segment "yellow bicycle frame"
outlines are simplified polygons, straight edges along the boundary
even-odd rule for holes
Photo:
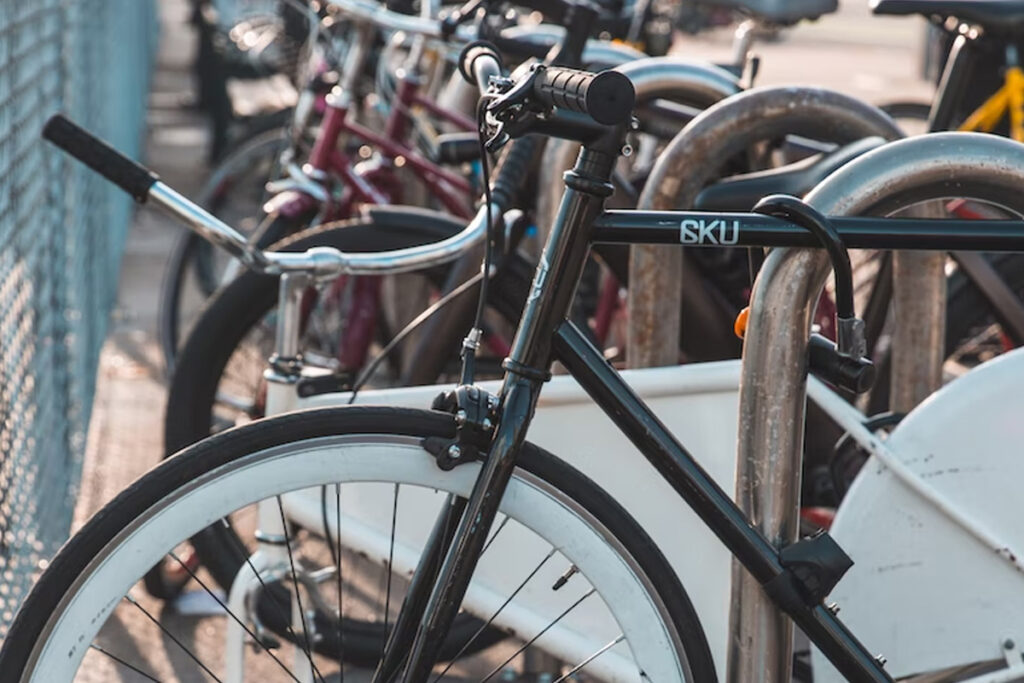
[[[959,131],[991,132],[1007,112],[1010,122],[1010,137],[1019,142],[1024,142],[1024,70],[1017,66],[1009,66],[1005,72],[1004,85],[975,110],[960,127]]]

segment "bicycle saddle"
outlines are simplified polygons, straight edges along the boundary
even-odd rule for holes
[[[874,14],[883,15],[900,15],[919,14],[924,16],[953,17],[965,22],[982,26],[988,34],[1010,35],[1024,31],[1024,0],[871,0],[871,7]]]
[[[702,0],[701,4],[711,6],[725,7],[739,10],[746,14],[769,23],[787,25],[794,24],[804,20],[813,20],[837,10],[837,0]]]
[[[787,194],[795,196],[803,196],[830,174],[853,159],[884,144],[885,140],[880,137],[869,137],[839,147],[833,151],[816,155],[782,167],[749,173],[725,179],[702,190],[695,200],[694,209],[708,211],[724,211],[743,212],[748,211],[763,197],[773,194]]]

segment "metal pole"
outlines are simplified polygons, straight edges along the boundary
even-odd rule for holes
[[[944,338],[946,307],[945,255],[920,252],[898,252],[893,255],[893,293],[892,302],[894,326],[892,337],[890,399],[889,407],[894,411],[907,412],[941,386],[945,346]],[[974,60],[971,42],[963,34],[954,40],[940,84],[940,91],[952,96],[939,99],[930,116],[929,127],[930,131],[950,129],[953,118],[956,95],[962,93],[972,72],[970,67]],[[942,202],[935,202],[912,208],[908,215],[941,218],[946,215]]]
[[[779,548],[797,540],[806,382],[806,346],[813,310],[828,273],[828,262],[823,250],[776,249],[767,257],[755,285],[744,346],[741,378],[736,500],[758,528]],[[791,677],[793,624],[766,596],[758,582],[739,564],[733,561],[727,670],[727,680],[735,682],[789,683]]]
[[[697,195],[720,171],[722,162],[747,149],[754,143],[796,132],[821,139],[844,143],[876,135],[892,140],[903,135],[889,117],[874,107],[836,92],[813,88],[755,88],[728,98],[709,108],[677,135],[658,159],[640,199],[638,208],[654,210],[691,207]],[[630,272],[628,362],[632,367],[671,364],[677,361],[680,329],[680,301],[684,264],[677,248],[645,245],[633,247]]]
[[[658,367],[678,364],[681,323],[680,297],[682,290],[682,260],[678,247],[650,245],[632,245],[629,265],[630,279],[628,295],[627,360],[629,368]]]
[[[738,502],[770,540],[782,545],[796,539],[806,380],[805,350],[813,309],[829,271],[824,251],[777,249],[767,258],[755,287],[745,342],[741,379],[737,482]],[[1012,207],[1015,189],[1024,181],[1024,165],[1018,144],[995,136],[972,134],[937,134],[891,143],[848,164],[824,181],[805,200],[827,215],[885,215],[919,202],[952,196],[988,200]],[[727,680],[742,683],[753,681],[789,682],[792,654],[792,625],[766,600],[759,585],[745,571],[734,565]]]
[[[890,406],[893,411],[906,413],[942,386],[942,369],[945,356],[946,292],[945,253],[905,251],[893,254],[893,318],[891,384]],[[937,208],[934,203],[915,211],[915,215],[942,213],[941,203]]]

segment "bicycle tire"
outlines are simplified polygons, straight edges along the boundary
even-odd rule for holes
[[[187,538],[189,530],[260,499],[342,482],[402,482],[445,493],[467,496],[480,463],[471,463],[447,472],[440,470],[423,443],[425,439],[454,437],[455,418],[445,413],[386,407],[348,406],[292,413],[246,425],[212,437],[164,461],[105,506],[59,552],[23,603],[0,650],[0,666],[6,680],[62,682],[62,666],[73,676],[97,632],[136,580],[134,573],[170,551],[181,541],[162,524],[170,517],[171,528]],[[598,591],[623,635],[644,632],[645,638],[629,641],[643,673],[677,667],[680,675],[655,676],[655,680],[715,681],[716,675],[703,629],[680,580],[642,528],[605,492],[561,460],[532,444],[524,443],[504,508],[505,514],[559,550],[594,591]],[[587,546],[587,556],[559,545],[558,540],[570,532],[576,538],[586,534],[575,547]],[[553,501],[544,511],[532,512],[544,495]],[[543,494],[527,501],[521,491],[537,490]],[[383,470],[383,475],[368,476],[359,467]],[[93,618],[80,618],[83,605]]]
[[[906,119],[918,121],[928,121],[931,109],[931,104],[926,102],[912,101],[895,101],[879,105],[879,108],[894,119]]]

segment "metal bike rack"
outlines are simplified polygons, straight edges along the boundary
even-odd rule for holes
[[[875,107],[840,93],[824,89],[792,87],[770,87],[754,89],[732,97],[710,108],[687,126],[662,153],[649,178],[637,208],[645,210],[662,210],[690,207],[700,191],[714,178],[724,161],[749,148],[753,143],[794,133],[842,144],[870,136],[881,136],[887,139],[902,137],[902,133],[889,117]],[[680,297],[683,290],[682,267],[678,250],[674,247],[654,246],[633,246],[630,266],[628,363],[632,367],[645,367],[677,363],[680,326]]]
[[[707,107],[731,95],[740,92],[742,88],[734,75],[709,63],[673,57],[651,57],[628,62],[616,68],[630,78],[634,85],[638,102],[664,96],[686,93],[686,102],[694,106]],[[572,167],[580,148],[578,143],[565,140],[548,139],[546,145],[538,182],[537,222],[544,233],[553,223],[564,188],[562,173]]]
[[[830,269],[824,250],[774,249],[766,260],[754,289],[747,330],[741,379],[737,493],[740,504],[770,540],[782,546],[796,540],[798,525],[798,502],[806,389],[806,347],[813,311]],[[1024,169],[1012,162],[1020,157],[1019,144],[996,136],[964,133],[940,133],[891,143],[850,163],[829,177],[806,197],[807,202],[827,215],[884,215],[913,203],[954,196],[1005,204],[1024,184]],[[792,623],[766,600],[758,583],[734,564],[728,664],[728,681],[788,682],[792,655]]]
[[[894,253],[892,274],[893,282],[892,309],[895,314],[891,342],[890,410],[907,413],[942,385],[942,368],[945,355],[946,298],[946,254],[941,252],[903,251]],[[919,206],[909,214],[921,218],[930,217],[941,218],[943,211],[942,202]]]

